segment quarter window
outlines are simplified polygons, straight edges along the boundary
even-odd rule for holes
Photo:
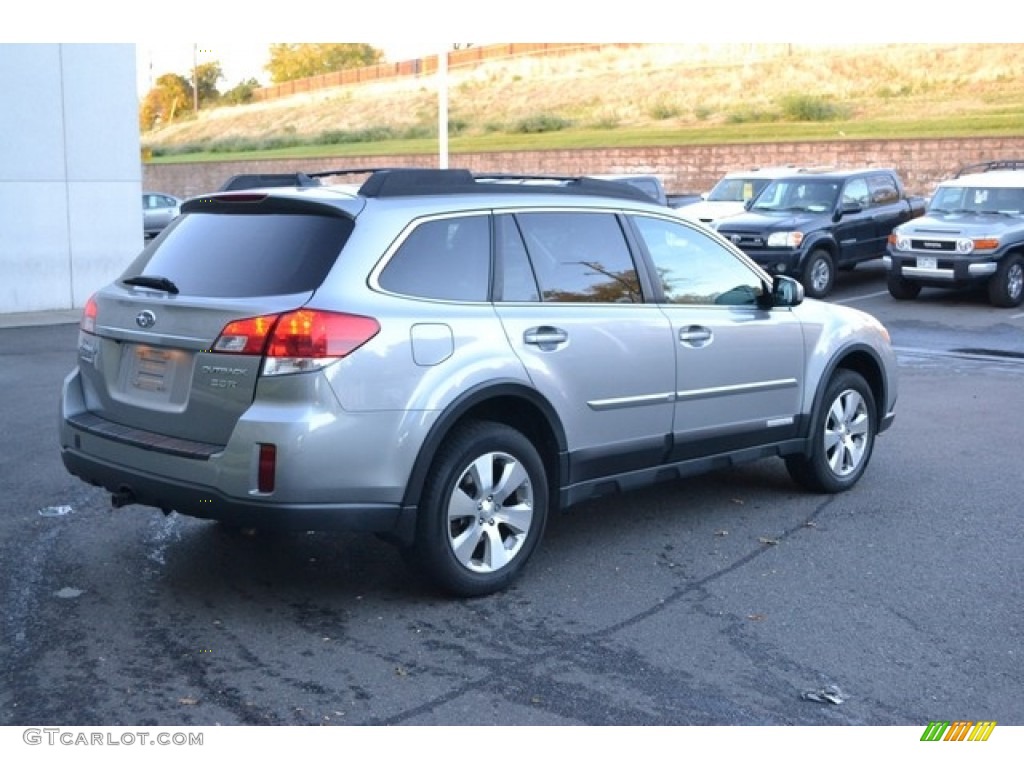
[[[384,289],[405,295],[426,298],[463,301],[487,301],[490,270],[490,244],[489,219],[486,214],[430,220],[421,223],[405,238],[380,275],[379,284]]]

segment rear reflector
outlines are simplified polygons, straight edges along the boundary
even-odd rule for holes
[[[276,462],[276,446],[273,444],[259,444],[258,470],[257,477],[257,490],[262,493],[273,493],[275,486]]]

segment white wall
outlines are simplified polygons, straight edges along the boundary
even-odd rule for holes
[[[141,202],[141,168],[134,44],[0,44],[0,313],[80,308],[91,293],[113,278],[136,256],[143,244]]]

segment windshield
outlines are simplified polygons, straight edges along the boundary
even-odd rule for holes
[[[835,181],[804,179],[774,181],[765,188],[753,206],[753,210],[773,210],[819,212],[832,210],[835,206],[840,184]]]
[[[986,187],[966,187],[950,186],[938,188],[931,201],[928,212],[942,213],[955,212],[1021,214],[1024,209],[1024,188]]]
[[[708,194],[707,200],[714,202],[744,202],[755,197],[768,183],[769,179],[749,178],[726,178],[718,182]]]

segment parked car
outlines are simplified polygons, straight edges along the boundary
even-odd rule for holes
[[[801,285],[787,276],[771,277],[731,244],[625,184],[585,178],[525,185],[461,170],[391,169],[371,173],[357,190],[331,185],[222,191],[184,202],[181,215],[112,282],[88,299],[81,323],[77,365],[63,384],[59,446],[65,468],[83,480],[110,490],[114,507],[139,504],[243,527],[372,531],[394,542],[438,585],[456,595],[480,595],[504,588],[520,573],[538,544],[550,513],[598,496],[757,459],[781,457],[796,483],[817,492],[843,492],[863,477],[877,436],[894,422],[897,368],[887,332],[875,318],[851,308],[804,300]]]
[[[924,286],[947,288],[986,287],[991,305],[1007,308],[1019,307],[1024,299],[1024,160],[999,160],[971,166],[950,179],[939,184],[930,201],[926,214],[894,229],[888,240],[888,290],[895,299],[915,299]]]
[[[800,280],[808,296],[823,299],[833,290],[837,269],[851,269],[859,263],[884,257],[889,234],[895,227],[924,213],[926,205],[924,198],[907,194],[897,171],[885,168],[861,168],[857,169],[808,171],[790,174],[773,180],[748,204],[746,212],[717,221],[713,227],[771,273],[789,275]]]
[[[662,205],[669,206],[668,195],[659,176],[652,174],[638,174],[632,173],[610,174],[589,175],[590,178],[621,182],[628,184],[645,193],[650,198]]]
[[[144,231],[144,236],[148,238],[153,237],[161,232],[180,212],[181,199],[169,194],[152,192],[142,192],[142,200]]]
[[[756,197],[769,182],[781,176],[797,173],[803,170],[794,166],[778,166],[733,171],[726,174],[706,193],[700,199],[678,207],[680,214],[693,220],[709,225],[721,219],[744,212],[746,203]]]

